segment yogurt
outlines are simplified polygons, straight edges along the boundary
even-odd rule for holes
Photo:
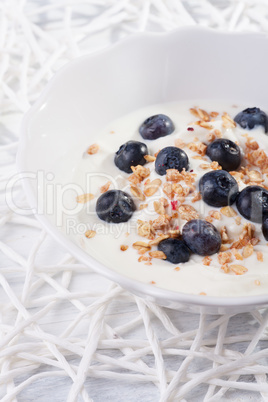
[[[262,233],[260,224],[252,223],[243,218],[237,210],[235,204],[224,209],[211,207],[203,202],[198,192],[198,181],[208,171],[219,168],[205,154],[205,147],[214,139],[218,137],[230,139],[240,145],[243,156],[243,166],[249,169],[233,174],[241,190],[248,185],[259,183],[267,185],[267,175],[260,173],[259,166],[252,165],[252,158],[258,164],[258,153],[260,149],[268,152],[268,137],[261,127],[250,130],[246,130],[234,125],[232,119],[240,111],[252,105],[230,104],[226,102],[188,101],[154,105],[134,112],[111,123],[95,136],[98,147],[93,147],[94,152],[89,155],[85,153],[75,171],[73,181],[81,187],[85,194],[91,194],[90,199],[86,198],[81,211],[76,216],[77,223],[86,225],[86,233],[75,234],[75,240],[91,255],[114,271],[133,279],[165,289],[191,294],[202,294],[212,296],[245,296],[268,293],[268,247]],[[134,246],[138,242],[149,243],[152,239],[140,235],[141,222],[153,222],[161,216],[156,211],[159,200],[166,199],[165,211],[168,216],[173,215],[173,231],[180,231],[189,218],[189,213],[211,222],[221,232],[223,241],[221,252],[206,258],[192,253],[189,262],[174,265],[162,259],[151,257],[158,248],[155,244],[142,255],[139,248]],[[121,145],[130,140],[134,140],[146,143],[151,157],[144,167],[150,169],[150,174],[138,187],[144,192],[147,178],[151,182],[156,179],[161,179],[161,184],[155,193],[142,200],[134,196],[133,182],[129,180],[130,175],[119,170],[114,163],[114,155]],[[166,176],[158,176],[154,168],[154,156],[158,151],[167,146],[179,146],[187,153],[190,164],[187,184],[182,179],[179,183],[184,190],[191,186],[190,191],[186,196],[175,194],[172,199],[167,196]],[[131,218],[127,223],[114,224],[106,223],[98,218],[95,212],[96,201],[100,194],[108,189],[120,189],[133,196],[137,209]],[[147,142],[140,135],[138,130],[143,121],[150,116],[161,113],[171,117],[176,129],[171,135]],[[241,241],[248,236],[252,237],[250,241],[241,248]],[[209,113],[209,121],[205,118],[202,111]],[[189,208],[180,208],[180,204]],[[256,142],[260,148],[256,150]]]

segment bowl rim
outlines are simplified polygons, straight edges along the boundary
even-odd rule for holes
[[[38,98],[23,117],[20,128],[20,133],[18,150],[16,158],[16,167],[21,176],[23,188],[30,206],[33,211],[35,216],[45,230],[50,235],[74,257],[97,273],[118,284],[134,294],[145,297],[149,297],[157,301],[163,300],[165,306],[167,300],[169,303],[180,304],[203,307],[220,307],[218,308],[260,306],[268,304],[268,294],[254,295],[233,297],[225,296],[208,296],[189,294],[169,290],[141,282],[118,273],[107,267],[94,258],[81,248],[70,240],[53,225],[45,215],[38,215],[37,210],[37,201],[31,185],[31,179],[23,176],[23,172],[28,171],[26,167],[27,145],[27,132],[31,120],[44,102],[51,91],[55,82],[59,76],[76,66],[76,64],[103,54],[114,50],[113,49],[131,45],[132,41],[138,41],[146,37],[153,41],[156,38],[166,40],[170,37],[194,32],[202,34],[204,33],[217,36],[234,36],[263,38],[268,39],[268,34],[259,32],[229,32],[217,31],[211,28],[195,26],[187,26],[178,28],[168,32],[146,32],[136,33],[109,46],[91,53],[83,55],[75,59],[68,62],[58,70],[45,86]]]

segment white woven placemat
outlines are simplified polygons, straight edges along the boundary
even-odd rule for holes
[[[229,1],[187,0],[115,0],[53,1],[1,0],[0,5],[0,194],[0,283],[1,287],[0,366],[0,401],[113,401],[225,401],[253,401],[268,400],[267,365],[268,350],[266,329],[268,317],[267,311],[229,316],[212,316],[188,314],[161,308],[134,296],[93,272],[75,260],[42,230],[38,222],[29,214],[21,215],[10,210],[5,203],[6,183],[12,178],[16,179],[15,158],[18,141],[18,129],[22,115],[35,100],[58,68],[71,59],[106,46],[124,37],[139,31],[162,31],[171,30],[179,26],[199,24],[223,30],[268,31],[268,0]],[[12,198],[18,206],[28,206],[18,181],[13,187]],[[6,194],[10,203],[10,189]]]

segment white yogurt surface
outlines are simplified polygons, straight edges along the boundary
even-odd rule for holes
[[[131,245],[137,241],[150,241],[137,233],[137,220],[155,220],[159,215],[154,211],[153,202],[162,197],[167,198],[161,188],[151,197],[142,202],[135,199],[137,210],[128,222],[119,224],[111,224],[100,221],[95,212],[95,205],[100,193],[100,187],[109,181],[113,182],[110,188],[122,189],[131,195],[130,189],[129,174],[120,171],[114,164],[114,155],[121,145],[130,140],[137,140],[147,144],[150,156],[166,146],[174,146],[175,140],[180,138],[186,143],[193,142],[195,138],[208,145],[207,135],[210,130],[191,124],[197,120],[188,110],[193,107],[200,107],[208,112],[215,111],[220,114],[211,124],[222,132],[223,138],[238,141],[243,153],[245,147],[246,133],[259,143],[260,148],[268,151],[268,137],[262,128],[258,128],[248,131],[237,127],[233,129],[223,129],[221,115],[226,112],[233,118],[237,113],[246,108],[255,105],[245,105],[222,102],[195,101],[180,103],[172,103],[151,106],[134,112],[110,123],[101,133],[96,133],[96,143],[101,147],[95,155],[84,155],[74,174],[73,181],[82,187],[84,193],[93,193],[96,198],[81,206],[81,210],[75,217],[78,227],[96,231],[96,236],[90,239],[86,238],[82,229],[77,233],[73,234],[76,242],[95,258],[116,272],[139,281],[163,288],[184,293],[195,294],[205,293],[210,296],[244,296],[268,293],[268,250],[267,243],[262,234],[260,224],[253,223],[256,229],[255,236],[261,240],[254,248],[254,253],[242,261],[236,260],[233,255],[230,265],[235,264],[242,265],[249,270],[243,275],[236,275],[232,272],[226,274],[221,268],[217,254],[211,256],[213,262],[208,266],[203,265],[202,261],[204,257],[192,254],[189,262],[175,265],[166,261],[153,258],[152,265],[147,265],[143,262],[138,262],[139,254]],[[139,127],[146,118],[159,113],[168,115],[174,122],[175,130],[171,135],[150,141],[143,140],[138,131]],[[235,218],[222,215],[220,220],[214,219],[213,223],[219,231],[225,225],[230,238],[237,239],[247,221],[242,216],[240,226],[236,223]],[[190,163],[190,170],[197,174],[195,184],[197,190],[200,177],[210,170],[201,169],[199,164],[212,163],[209,158],[205,157],[206,161],[192,158],[196,153],[189,150],[186,145],[184,149],[188,156]],[[192,205],[199,213],[200,219],[204,219],[211,210],[221,210],[206,204],[201,200],[193,204],[189,195],[184,204]],[[154,161],[145,165],[151,170],[150,179],[160,178],[165,183],[165,176],[159,176],[154,169]],[[181,230],[186,221],[178,218],[177,223]],[[257,251],[261,251],[263,255],[263,262],[257,260]],[[148,203],[148,207],[142,210],[138,209],[140,204]],[[121,245],[129,246],[125,252],[120,250]],[[245,183],[239,182],[240,191],[245,187]],[[188,126],[194,127],[194,131],[187,131]],[[239,214],[234,203],[233,209]],[[152,250],[158,250],[155,245]],[[178,265],[180,270],[174,270]]]

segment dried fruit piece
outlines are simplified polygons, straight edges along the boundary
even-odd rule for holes
[[[205,256],[202,261],[203,263],[203,265],[208,266],[209,266],[212,260],[209,256]]]
[[[185,144],[183,140],[179,138],[177,139],[176,139],[174,143],[176,147],[183,149],[185,146]]]
[[[97,144],[93,144],[89,146],[87,150],[87,153],[90,155],[96,154],[99,150],[99,145]]]
[[[258,183],[262,183],[264,181],[262,177],[262,175],[259,171],[255,170],[250,170],[252,171],[247,171],[247,174],[250,180],[250,182]]]
[[[154,201],[154,208],[155,212],[159,214],[160,215],[164,215],[165,213],[165,209],[163,205],[160,201]]]
[[[138,260],[138,262],[150,262],[151,261],[151,257],[145,256],[146,255],[141,255]]]
[[[173,184],[172,185],[172,190],[173,190],[175,194],[179,195],[181,197],[187,197],[190,192],[190,188],[188,187],[182,187],[179,183],[175,183]],[[179,198],[178,198],[179,200],[181,199]]]
[[[210,116],[213,118],[217,117],[219,114],[218,112],[212,111],[211,113],[210,111]]]
[[[188,148],[193,152],[195,152],[202,156],[204,156],[206,154],[207,146],[204,144],[200,142],[193,142],[188,144]]]
[[[213,218],[211,216],[207,216],[206,218],[205,216],[205,220],[210,223],[213,223]]]
[[[178,229],[171,229],[167,231],[169,232],[168,233],[169,237],[173,238],[177,238],[180,234],[180,230]]]
[[[189,205],[183,205],[179,206],[178,210],[180,214],[181,219],[183,219],[189,221],[193,219],[197,219],[199,216],[198,212],[197,212],[193,206]]]
[[[164,229],[170,224],[170,220],[172,219],[170,215],[164,214],[166,215],[161,215],[156,219],[152,222],[152,225],[153,229],[157,230]]]
[[[171,199],[172,199],[174,195],[173,188],[171,183],[164,183],[163,188],[164,195],[165,193],[167,197]]]
[[[263,262],[263,253],[259,251],[257,253],[257,260],[261,262]]]
[[[146,178],[150,175],[150,169],[145,167],[141,165],[136,165],[138,166],[131,166],[131,169],[135,176],[136,175],[139,179],[140,181],[144,180]]]
[[[153,252],[149,252],[149,255],[153,258],[162,259],[166,259],[166,255],[161,251],[151,251]]]
[[[132,247],[133,245],[133,249],[134,248],[138,250],[142,248],[147,248],[148,251],[149,249],[150,251],[151,247],[148,243],[140,241],[136,241],[138,242],[133,243]]]
[[[210,216],[214,219],[219,220],[221,219],[221,215],[219,211],[213,210],[211,211],[209,211],[209,216]]]
[[[76,201],[79,203],[86,203],[94,198],[94,195],[90,193],[85,193],[87,194],[83,194],[76,197]]]
[[[210,116],[205,110],[198,108],[197,110],[198,114],[202,121],[206,122],[210,121]]]
[[[237,215],[236,211],[231,207],[229,206],[225,206],[220,209],[220,211],[224,216],[229,217],[233,217]]]
[[[140,184],[143,179],[138,176],[134,174],[131,174],[128,178],[128,182],[129,180],[132,184],[136,185]]]
[[[224,112],[222,116],[222,122],[223,120],[222,126],[225,128],[235,128],[236,126],[236,124],[234,120],[225,112]]]
[[[249,163],[258,167],[264,172],[266,171],[267,166],[268,162],[268,158],[264,150],[258,149],[247,153],[245,156]]]
[[[135,186],[131,186],[130,189],[131,193],[137,198],[141,201],[144,201],[146,198],[144,194],[142,193],[141,189]]]
[[[228,252],[220,252],[218,255],[218,260],[221,265],[227,264],[227,263],[231,262],[232,258],[232,254],[229,250]]]
[[[237,249],[233,248],[232,250],[233,254],[237,261],[238,260],[242,260],[244,259],[242,255],[239,253]]]
[[[85,232],[85,237],[90,238],[91,238],[95,237],[96,233],[97,232],[93,230],[89,230]]]
[[[147,162],[154,162],[156,158],[155,156],[147,155],[145,155],[144,158]]]
[[[256,141],[252,141],[250,140],[252,139],[248,138],[245,145],[246,145],[246,147],[252,150],[257,150],[259,147],[258,143]]]
[[[167,169],[166,174],[166,181],[172,181],[176,182],[181,180],[182,178],[181,174],[180,173],[177,169]]]
[[[227,264],[225,264],[221,266],[221,268],[225,273],[229,273],[230,271],[229,265]]]
[[[112,184],[109,180],[105,185],[101,186],[100,190],[101,194],[102,194],[108,191],[110,187],[111,183]]]
[[[222,170],[222,168],[217,161],[213,161],[212,163],[211,161],[210,168],[213,170]]]
[[[149,197],[155,194],[159,188],[161,184],[162,183],[160,179],[155,179],[148,184],[144,186],[144,194],[148,197]]]
[[[193,203],[197,202],[197,201],[201,200],[202,197],[200,192],[195,192],[193,195],[193,197],[191,201]]]
[[[161,241],[166,239],[169,238],[169,234],[165,235],[166,234],[163,234],[159,236],[153,240],[148,243],[150,246],[154,246],[159,244]]]
[[[199,165],[200,168],[206,170],[210,168],[210,164],[208,163],[203,163]]]
[[[241,275],[245,274],[248,270],[247,268],[241,265],[232,264],[231,266],[230,264],[230,269],[237,275]]]
[[[220,248],[220,251],[223,252],[228,250],[231,248],[227,245],[229,244],[222,244]]]
[[[220,231],[222,241],[223,245],[225,243],[229,243],[230,241],[229,237],[227,233],[227,229],[226,226],[223,226]]]
[[[242,254],[244,258],[246,258],[250,257],[253,253],[254,249],[253,251],[253,247],[252,244],[247,244],[244,248]]]
[[[213,142],[216,138],[216,136],[214,132],[211,131],[207,133],[206,136],[206,140],[209,142]]]
[[[254,234],[255,230],[254,226],[249,223],[248,223],[246,224],[245,224],[241,233],[238,240],[233,243],[231,247],[234,248],[240,249],[244,247],[249,243],[255,242]],[[257,238],[256,240],[256,244],[257,244],[259,240]]]
[[[201,122],[203,121],[199,122],[199,126],[206,129],[211,130],[213,129],[213,125],[210,124],[206,122]]]
[[[144,209],[144,208],[148,207],[148,204],[140,204],[139,209],[140,210]]]
[[[198,112],[197,108],[190,108],[190,113],[196,117],[199,118],[200,117]]]
[[[138,228],[137,230],[139,235],[143,237],[148,237],[146,238],[152,239],[154,236],[154,230],[150,224],[150,223],[146,221],[138,220]]]
[[[240,218],[239,216],[235,218],[235,221],[237,225],[240,225],[241,223],[241,216]]]
[[[169,206],[169,203],[167,199],[163,197],[162,197],[158,200],[163,204],[164,208],[165,208]]]

